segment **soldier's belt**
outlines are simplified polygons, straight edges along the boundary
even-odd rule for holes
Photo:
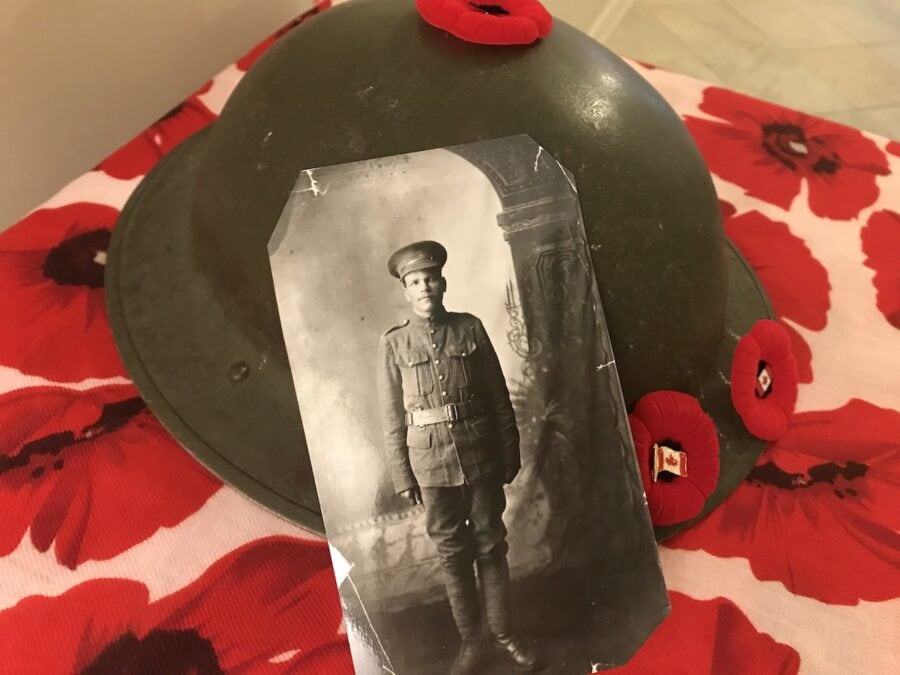
[[[421,426],[446,422],[452,422],[478,416],[486,413],[488,409],[477,401],[465,401],[458,403],[451,403],[438,408],[414,411],[405,415],[407,426]]]

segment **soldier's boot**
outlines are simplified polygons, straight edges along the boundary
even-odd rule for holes
[[[536,650],[513,633],[510,624],[509,577],[508,567],[505,559],[488,561],[478,560],[478,571],[484,596],[486,618],[494,639],[494,647],[503,654],[507,661],[511,661],[516,669],[523,672],[531,672],[539,670],[544,667]]]
[[[479,675],[482,671],[481,667],[484,663],[488,655],[482,639],[470,642],[464,641],[461,645],[450,671],[451,675]]]
[[[510,661],[516,669],[522,672],[533,672],[541,670],[544,666],[535,649],[513,634],[506,635],[495,635],[494,640],[495,647]]]
[[[487,655],[482,637],[481,612],[475,578],[471,563],[467,565],[445,565],[444,572],[447,595],[455,623],[461,639],[461,645],[451,670],[451,675],[475,675],[480,672],[480,667]]]

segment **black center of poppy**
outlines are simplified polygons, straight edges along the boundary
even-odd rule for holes
[[[42,271],[45,277],[61,285],[77,285],[99,288],[103,285],[107,251],[111,235],[111,230],[101,228],[80,234],[65,240],[50,250],[43,264]]]
[[[816,173],[835,174],[841,167],[841,161],[839,155],[835,152],[830,152],[824,140],[815,136],[807,137],[803,128],[794,124],[783,124],[774,123],[762,125],[762,145],[767,152],[789,169],[796,170],[800,164],[806,165]]]
[[[657,480],[668,483],[679,477],[677,474],[664,470],[657,475]],[[664,439],[656,444],[660,446],[665,446],[679,452],[682,450],[682,446],[677,442],[670,439]],[[651,452],[650,463],[651,477],[653,473],[654,463],[654,458]]]
[[[745,480],[749,483],[759,486],[770,485],[780,489],[789,490],[806,489],[816,485],[827,484],[833,486],[833,492],[837,498],[844,499],[848,496],[856,497],[858,493],[854,487],[845,485],[866,476],[869,468],[866,464],[849,461],[843,466],[835,462],[829,462],[810,466],[806,473],[788,473],[770,461],[753,468]],[[840,485],[836,484],[839,479],[844,479]]]
[[[470,6],[480,11],[491,15],[500,16],[506,16],[510,14],[510,12],[502,6],[494,4],[481,4],[469,2]]]
[[[792,124],[773,124],[763,125],[763,146],[766,151],[787,167],[793,170],[797,168],[798,161],[805,160],[809,153],[809,149],[804,130],[799,126]]]
[[[99,418],[92,424],[79,430],[58,432],[32,440],[22,446],[16,453],[0,455],[0,474],[27,466],[31,478],[38,480],[49,471],[58,471],[63,469],[65,462],[61,455],[63,451],[83,443],[89,442],[104,434],[113,432],[124,426],[133,418],[146,408],[142,398],[134,397],[104,405]]]
[[[823,156],[818,158],[812,165],[812,169],[817,173],[823,173],[831,175],[836,173],[841,166],[838,157],[835,153],[831,158]]]
[[[82,675],[155,675],[163,672],[169,675],[218,675],[224,672],[219,665],[215,650],[210,642],[192,630],[171,631],[153,630],[143,640],[130,633],[124,634],[105,648],[88,666],[81,671]]]

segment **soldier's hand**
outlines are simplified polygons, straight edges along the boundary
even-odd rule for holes
[[[411,506],[422,504],[421,492],[418,486],[399,492],[399,495],[404,498],[408,500]]]
[[[504,484],[509,484],[513,482],[519,471],[520,467],[516,465],[510,465],[505,467],[504,476],[503,480]]]

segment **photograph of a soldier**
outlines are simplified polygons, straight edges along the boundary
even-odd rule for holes
[[[386,449],[395,491],[412,505],[424,505],[426,532],[439,552],[449,606],[462,642],[451,673],[476,673],[488,656],[482,636],[481,608],[473,566],[475,562],[483,595],[484,615],[496,650],[520,671],[536,671],[544,666],[536,650],[513,632],[509,600],[506,530],[502,516],[507,504],[503,486],[512,483],[521,467],[518,427],[501,365],[482,322],[471,313],[446,311],[443,300],[448,285],[443,273],[448,251],[436,241],[419,241],[396,250],[387,262],[388,272],[402,283],[403,293],[410,306],[409,317],[386,331],[379,340],[377,367]]]
[[[669,610],[629,433],[626,414],[572,181],[552,157],[524,136],[308,170],[300,174],[270,241],[269,253],[285,344],[327,535],[336,567],[356,673],[428,674],[541,672],[579,675],[626,661]]]

